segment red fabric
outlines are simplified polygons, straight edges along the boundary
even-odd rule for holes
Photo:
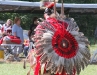
[[[41,67],[40,64],[39,60],[41,56],[38,56],[36,59],[37,62],[35,68],[34,75],[39,75]],[[37,31],[35,32],[36,36],[38,34],[40,34],[40,30],[37,29],[45,29],[40,25],[39,24],[36,28]],[[37,41],[36,39],[35,42]]]
[[[49,16],[49,19],[48,17],[46,21],[50,23],[53,27],[54,26],[55,29],[57,29],[61,28],[66,29],[68,25],[66,22],[60,21],[55,18],[50,18]]]
[[[11,42],[13,42],[17,44],[20,44],[21,42],[22,41],[18,38],[14,36],[7,36],[9,37]],[[3,39],[4,38],[0,39],[0,44],[2,44],[3,40]]]
[[[0,46],[2,44],[3,40],[4,39],[0,39]]]
[[[39,58],[40,60],[40,56],[35,59],[37,59],[37,63],[35,68],[34,75],[39,75],[41,67],[40,65]]]
[[[21,42],[21,40],[19,39],[11,39],[11,42],[13,42],[17,44],[20,44]]]
[[[13,36],[12,36],[8,36],[12,39],[16,38]]]
[[[14,36],[9,36],[12,43],[13,42],[17,44],[20,44],[21,42],[22,41],[18,38]]]
[[[21,42],[22,41],[18,38],[14,36],[7,36],[10,37],[11,42],[13,42],[17,44],[20,44]]]

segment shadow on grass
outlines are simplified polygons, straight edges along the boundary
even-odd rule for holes
[[[4,60],[0,60],[0,64],[4,64],[6,62]]]
[[[6,62],[4,61],[0,61],[0,64],[4,64]]]
[[[97,62],[93,62],[88,65],[97,65]]]

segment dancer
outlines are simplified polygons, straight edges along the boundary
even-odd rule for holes
[[[34,71],[34,75],[41,75],[41,68],[45,63],[44,70],[43,74],[46,75],[46,74],[53,75],[75,75],[77,72],[77,75],[79,75],[81,70],[82,69],[83,69],[88,65],[90,58],[90,54],[88,46],[89,44],[88,39],[84,36],[82,32],[80,32],[77,30],[74,29],[76,28],[71,29],[71,25],[70,27],[65,21],[64,23],[64,18],[63,20],[60,16],[58,20],[57,18],[58,16],[55,14],[57,13],[55,7],[56,5],[55,0],[53,1],[55,2],[50,2],[50,0],[43,0],[43,2],[46,7],[44,14],[45,20],[38,25],[35,30],[34,40],[35,44],[35,48],[34,48],[36,60],[36,65]],[[53,9],[54,6],[54,11]]]

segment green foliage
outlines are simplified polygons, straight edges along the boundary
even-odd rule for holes
[[[64,0],[65,3],[97,3],[97,0]],[[61,0],[58,1],[61,2]]]
[[[23,28],[24,29],[29,29],[30,24],[31,25],[33,17],[38,16],[36,17],[41,17],[41,15],[37,15],[29,13],[24,14],[22,13],[0,13],[0,20],[7,21],[5,20],[10,19],[14,21],[15,16],[16,17],[20,17],[22,21],[21,25]]]
[[[97,25],[97,15],[90,14],[84,15],[74,14],[69,15],[74,18],[75,18],[76,21],[79,27],[81,32],[84,32],[86,36],[90,37],[94,37],[94,32]]]

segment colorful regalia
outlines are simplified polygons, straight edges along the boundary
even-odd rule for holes
[[[49,2],[50,0],[43,0],[44,4],[46,7],[44,14],[45,20],[44,20],[41,22],[39,24],[36,28],[35,30],[34,41],[35,48],[34,49],[35,54],[34,56],[36,59],[36,64],[34,68],[34,75],[41,75],[41,68],[42,70],[42,75],[77,75],[75,74],[79,75],[82,69],[83,70],[88,65],[90,58],[90,52],[88,47],[89,43],[88,39],[86,38],[82,32],[79,32],[79,28],[78,27],[74,21],[75,20],[69,19],[71,20],[61,19],[61,17],[56,16],[52,7],[54,6],[54,2]],[[54,0],[51,0],[52,1]]]

